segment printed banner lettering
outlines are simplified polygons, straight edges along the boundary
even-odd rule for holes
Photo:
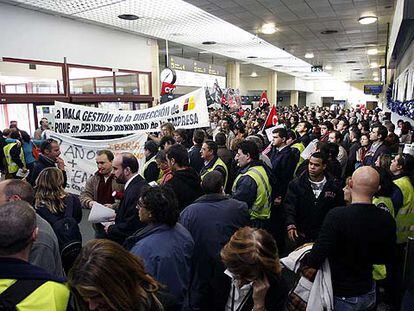
[[[160,130],[160,125],[166,122],[170,122],[174,124],[175,128],[187,129],[205,127],[209,127],[209,118],[204,88],[202,88],[173,100],[167,103],[150,108],[141,110],[126,111],[110,110],[71,104],[55,101],[55,132],[72,136],[86,136],[109,135],[130,134],[140,132],[155,132]]]
[[[142,170],[145,162],[144,149],[144,145],[147,140],[147,133],[139,133],[122,138],[107,140],[88,140],[75,138],[50,131],[46,131],[46,137],[55,139],[59,142],[61,154],[60,157],[64,160],[67,177],[67,192],[77,194],[84,190],[86,180],[94,174],[97,170],[97,166],[95,160],[97,151],[105,149],[112,151],[115,155],[122,152],[131,152],[137,157],[139,164],[140,170]]]

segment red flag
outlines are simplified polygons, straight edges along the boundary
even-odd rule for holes
[[[259,103],[259,107],[265,107],[269,106],[269,102],[267,96],[267,94],[264,90],[261,95],[261,97]]]
[[[224,94],[221,96],[221,100],[220,100],[222,105],[227,106],[228,104],[227,100],[225,95]]]
[[[161,92],[161,96],[165,95],[166,94],[172,93],[172,92],[176,87],[175,85],[165,82],[162,83]]]
[[[276,126],[278,122],[277,111],[275,106],[273,105],[267,117],[264,127],[264,129],[271,127]]]

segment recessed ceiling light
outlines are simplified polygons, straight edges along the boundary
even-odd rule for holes
[[[377,22],[378,18],[379,17],[373,16],[366,16],[362,17],[358,19],[359,23],[364,25],[371,24]]]
[[[325,68],[325,70],[332,70],[332,66],[330,65],[326,65]]]
[[[258,75],[254,70],[250,75],[250,77],[258,77]]]
[[[374,62],[370,64],[370,68],[374,68],[372,69],[378,68],[378,63]]]
[[[261,28],[261,33],[264,34],[274,34],[277,30],[277,28],[276,28],[274,23],[266,23],[268,24],[263,24]]]
[[[201,43],[204,45],[214,45],[218,42],[212,41],[205,41]]]
[[[131,21],[133,20],[137,20],[140,18],[136,15],[132,14],[120,14],[122,15],[118,15],[118,18],[125,20]]]
[[[255,59],[259,57],[255,56],[247,56],[246,58],[251,59]]]
[[[338,33],[338,31],[336,30],[327,30],[323,31],[320,33],[326,35],[327,34],[331,34]]]
[[[379,78],[378,77],[374,77],[373,80],[377,82],[379,81]]]
[[[314,58],[314,54],[312,53],[306,53],[305,56],[305,58],[310,59]]]
[[[346,61],[347,64],[354,64],[357,62],[352,60],[350,61]]]
[[[356,71],[362,70],[358,68],[355,68],[351,70]]]
[[[348,48],[340,48],[336,49],[336,51],[341,52],[348,51]]]
[[[377,55],[378,53],[378,49],[376,48],[371,48],[373,49],[368,49],[367,52],[368,55]]]

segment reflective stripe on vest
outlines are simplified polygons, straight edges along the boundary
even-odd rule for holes
[[[384,206],[385,206],[392,216],[394,219],[395,217],[395,215],[393,203],[391,199],[392,198],[386,197],[381,196],[379,197],[374,197],[373,200],[373,204],[381,208]]]
[[[270,184],[269,179],[265,170],[262,166],[256,166],[248,169],[248,171],[243,174],[239,174],[234,182],[232,191],[234,192],[236,188],[238,182],[240,178],[247,175],[251,177],[255,182],[257,186],[257,192],[256,199],[253,204],[250,214],[252,219],[269,219],[271,210],[271,188]]]
[[[16,173],[19,169],[18,165],[12,160],[10,153],[11,149],[17,144],[15,143],[9,143],[3,148],[5,157],[8,167],[8,172],[12,174],[12,173]],[[25,167],[25,163],[24,154],[22,148],[20,148],[20,159],[22,162]]]
[[[300,154],[298,162],[295,168],[295,172],[296,174],[296,169],[303,163],[305,159],[301,156],[302,153],[305,149],[305,147],[303,143],[301,142],[299,142],[292,145],[291,148],[295,148],[298,149]]]
[[[403,204],[398,213],[396,217],[397,229],[397,243],[406,243],[409,236],[414,237],[414,188],[410,181],[409,177],[405,176],[393,181],[401,190],[403,197]]]
[[[151,163],[156,163],[156,160],[154,155],[151,159],[144,164],[143,173],[144,175],[145,173],[145,172],[148,167]],[[157,179],[158,180],[159,180],[163,177],[163,173],[161,169],[159,169],[159,175]]]
[[[217,159],[213,165],[208,169],[204,171],[202,175],[200,176],[201,180],[210,172],[214,170],[217,166],[221,166],[223,167],[225,171],[225,176],[224,187],[225,189],[228,177],[228,170],[226,164],[219,158],[217,158]]]

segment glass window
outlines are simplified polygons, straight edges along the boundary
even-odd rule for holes
[[[139,95],[138,83],[137,74],[133,73],[119,72],[117,72],[115,77],[116,81],[116,93],[120,95]]]
[[[139,74],[139,84],[140,94],[138,95],[150,95],[149,92],[149,74]]]
[[[109,76],[111,77],[102,77],[96,78],[96,94],[114,94],[113,76]]]
[[[69,76],[70,94],[114,94],[113,85],[113,74],[111,70],[102,70],[85,68],[73,67],[69,66]]]
[[[0,85],[2,86],[2,90],[7,94],[64,94],[64,88],[58,87],[59,83],[63,79],[62,72],[62,66],[54,65],[41,65],[34,63],[21,63],[4,61],[0,63]]]
[[[133,110],[133,103],[131,102],[100,102],[98,105],[99,108],[101,108],[113,110]]]
[[[69,81],[70,87],[70,93],[73,94],[94,94],[94,80],[85,78],[86,79],[79,79],[71,80]]]
[[[31,135],[33,135],[37,125],[34,124],[34,112],[32,103],[12,103],[10,104],[0,104],[0,129],[8,128],[11,121],[17,121],[17,125],[19,129],[27,132]]]

